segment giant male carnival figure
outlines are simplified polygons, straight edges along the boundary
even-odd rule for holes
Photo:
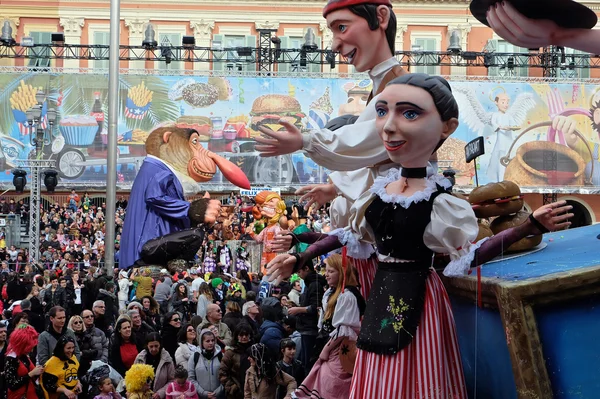
[[[373,82],[373,89],[366,108],[360,116],[343,116],[331,120],[325,128],[312,130],[304,135],[294,126],[284,121],[280,121],[287,131],[275,132],[264,127],[259,129],[269,138],[256,138],[262,144],[256,147],[265,156],[275,156],[301,150],[318,164],[336,172],[329,175],[329,184],[308,186],[298,191],[305,194],[302,200],[308,200],[307,207],[316,203],[319,207],[332,200],[331,213],[332,234],[338,234],[347,245],[348,257],[358,270],[362,296],[367,297],[376,269],[373,246],[366,242],[355,242],[351,236],[345,234],[343,229],[348,225],[348,217],[351,206],[361,194],[371,186],[375,178],[386,174],[394,165],[379,142],[375,127],[375,100],[389,81],[406,73],[395,58],[396,18],[392,10],[391,0],[330,0],[322,12],[333,35],[332,49],[345,56],[358,72],[368,72]],[[279,252],[290,246],[291,235],[275,240],[273,250]],[[294,237],[298,240],[309,243],[319,239],[320,233],[305,233]],[[430,174],[437,171],[429,169]],[[282,247],[276,246],[279,241]]]
[[[220,202],[209,198],[197,199],[191,202],[186,200],[185,195],[195,194],[202,189],[200,183],[210,181],[215,174],[218,166],[224,177],[237,186],[249,189],[250,183],[242,171],[234,164],[203,147],[195,130],[173,127],[159,127],[151,132],[146,141],[146,149],[147,155],[133,183],[122,235],[119,267],[123,270],[135,265],[154,264],[166,266],[167,262],[175,259],[192,260],[202,243],[203,231],[196,229],[199,225],[214,223],[220,211]]]

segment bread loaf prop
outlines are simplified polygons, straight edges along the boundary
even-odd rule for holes
[[[476,188],[469,194],[469,200],[477,217],[484,218],[514,214],[520,210],[524,206],[523,196],[518,185],[509,181],[503,181],[498,183],[490,183]]]

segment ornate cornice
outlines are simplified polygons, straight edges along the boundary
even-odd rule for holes
[[[135,35],[142,35],[144,31],[144,27],[148,22],[149,24],[149,20],[145,19],[133,18],[125,18],[125,25],[129,30],[130,36]]]
[[[215,20],[208,20],[203,19],[199,20],[190,21],[190,28],[192,28],[195,36],[204,37],[210,37],[215,26]]]
[[[325,48],[331,47],[330,46],[333,40],[333,35],[332,31],[328,27],[326,22],[320,22],[319,25],[319,31],[321,32],[322,38],[322,47]]]
[[[82,17],[61,17],[59,23],[64,29],[65,36],[81,36],[82,29],[86,20]]]
[[[262,29],[275,29],[275,30],[279,29],[279,22],[263,21],[256,21],[255,23],[255,27],[257,30]]]

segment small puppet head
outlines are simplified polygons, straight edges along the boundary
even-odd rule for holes
[[[126,371],[125,376],[125,385],[127,392],[131,393],[138,392],[144,392],[149,390],[151,385],[154,378],[154,370],[151,365],[141,364],[134,364],[130,369]]]
[[[201,143],[199,135],[195,130],[172,126],[158,128],[151,132],[146,141],[146,150],[147,154],[157,157],[170,165],[180,173],[188,176],[197,182],[206,182],[211,180],[216,172],[217,166],[230,182],[245,189],[250,189],[249,180],[241,169],[229,161],[205,148]]]
[[[261,191],[255,196],[256,205],[253,209],[253,215],[256,220],[263,218],[267,219],[267,225],[272,225],[279,222],[280,218],[285,214],[286,208],[285,202],[282,200],[280,195],[272,191]]]
[[[375,105],[376,111],[376,127],[391,160],[408,168],[426,166],[431,156],[458,127],[458,106],[447,81],[439,76],[430,76],[426,74],[406,74],[391,81],[382,92]]]

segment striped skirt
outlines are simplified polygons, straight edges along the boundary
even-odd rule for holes
[[[360,292],[364,299],[367,299],[374,281],[376,272],[377,270],[378,262],[376,258],[372,257],[368,259],[357,259],[349,257],[347,258],[353,265],[357,271],[358,275],[358,280],[360,284]]]
[[[416,335],[408,346],[395,355],[380,355],[364,351],[359,348],[351,386],[350,399],[466,399],[467,397],[454,320],[448,296],[442,282],[436,272],[432,272],[426,281],[426,292],[424,308]]]

